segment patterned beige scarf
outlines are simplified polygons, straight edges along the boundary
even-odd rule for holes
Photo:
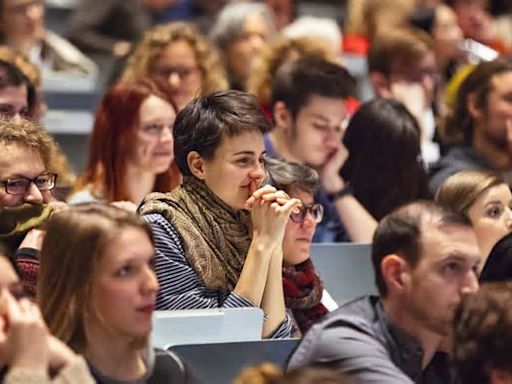
[[[234,289],[244,264],[250,243],[249,228],[250,217],[247,211],[233,209],[220,199],[208,188],[204,182],[194,177],[189,176],[184,178],[181,186],[168,193],[150,193],[144,200],[139,210],[141,215],[153,213],[158,213],[166,217],[179,234],[187,261],[194,269],[208,289],[217,290],[228,292]]]

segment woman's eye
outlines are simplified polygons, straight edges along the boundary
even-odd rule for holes
[[[492,218],[495,218],[500,216],[502,211],[500,207],[493,207],[487,210],[487,215]]]
[[[116,271],[116,276],[122,277],[130,275],[133,271],[134,268],[131,266],[127,265],[120,268]]]
[[[153,133],[156,132],[160,132],[160,131],[162,128],[162,126],[158,124],[151,124],[146,126],[145,126],[144,130],[147,132]]]
[[[237,164],[241,166],[245,166],[249,165],[250,161],[250,159],[246,158],[241,158],[236,161]]]

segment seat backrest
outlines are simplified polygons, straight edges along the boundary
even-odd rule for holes
[[[263,312],[260,308],[248,307],[249,308],[209,309],[183,310],[155,311],[153,317],[152,344],[156,347],[165,349],[172,345],[245,341],[261,340],[263,321]]]
[[[269,362],[283,368],[300,339],[280,339],[278,340],[265,340],[245,342],[191,345],[181,345],[172,347],[169,349],[182,358],[195,377],[199,379],[201,383],[222,384],[231,384],[234,378],[245,368],[249,366],[260,364],[264,362]]]
[[[323,281],[326,289],[339,306],[359,296],[376,292],[374,280],[374,274],[371,259],[371,244],[336,243],[328,244],[324,243],[312,244],[310,255],[317,271]]]

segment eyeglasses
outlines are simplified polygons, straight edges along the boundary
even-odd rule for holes
[[[4,186],[6,193],[13,195],[25,195],[28,191],[32,182],[41,191],[48,191],[53,189],[56,184],[57,174],[53,173],[45,172],[34,178],[19,177],[11,178],[0,182]]]
[[[302,223],[305,219],[308,213],[310,213],[312,217],[314,222],[317,224],[321,222],[323,218],[324,213],[324,209],[322,205],[318,204],[314,204],[308,206],[304,205],[299,208],[299,213],[291,213],[290,218],[293,222],[298,223]]]

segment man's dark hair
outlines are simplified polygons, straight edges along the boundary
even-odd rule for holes
[[[381,263],[386,256],[392,254],[396,254],[406,260],[409,265],[413,268],[418,264],[421,256],[421,239],[423,227],[427,221],[436,223],[440,226],[451,225],[457,225],[471,228],[471,222],[463,215],[440,206],[433,202],[429,201],[417,201],[403,206],[395,210],[383,218],[380,222],[374,235],[372,246],[372,259],[377,287],[381,297],[387,296],[387,287],[382,274],[381,267]]]
[[[192,151],[197,151],[204,159],[212,159],[217,149],[225,137],[231,138],[249,132],[258,132],[265,133],[269,131],[271,127],[270,122],[260,109],[254,96],[244,92],[231,90],[218,92],[195,99],[179,112],[176,118],[173,131],[175,160],[182,175],[187,176],[191,175],[187,160],[188,154]]]
[[[452,115],[448,117],[444,131],[445,139],[450,142],[463,142],[467,145],[472,145],[474,130],[474,122],[472,117],[468,110],[468,102],[470,97],[473,97],[477,108],[482,111],[486,111],[488,102],[488,98],[492,88],[492,80],[494,76],[509,72],[512,72],[512,59],[507,57],[501,57],[492,61],[481,63],[473,70],[461,84],[458,90],[454,109]]]
[[[277,71],[272,87],[271,96],[271,105],[274,106],[276,102],[282,101],[291,113],[294,119],[302,107],[307,104],[311,96],[315,95],[324,97],[344,99],[355,94],[355,79],[350,75],[346,69],[341,66],[326,60],[319,58],[308,57],[310,58],[303,58],[291,63],[285,64]]]
[[[35,109],[36,99],[36,93],[34,85],[30,81],[23,73],[22,71],[13,64],[4,60],[0,60],[0,90],[4,88],[11,87],[16,87],[25,86],[27,90],[27,97],[28,115],[31,117]]]
[[[488,376],[490,369],[497,369],[512,374],[512,282],[501,282],[499,283],[487,283],[482,285],[477,293],[465,296],[455,314],[454,321],[454,360],[461,383],[468,384],[487,384],[491,382]]]

